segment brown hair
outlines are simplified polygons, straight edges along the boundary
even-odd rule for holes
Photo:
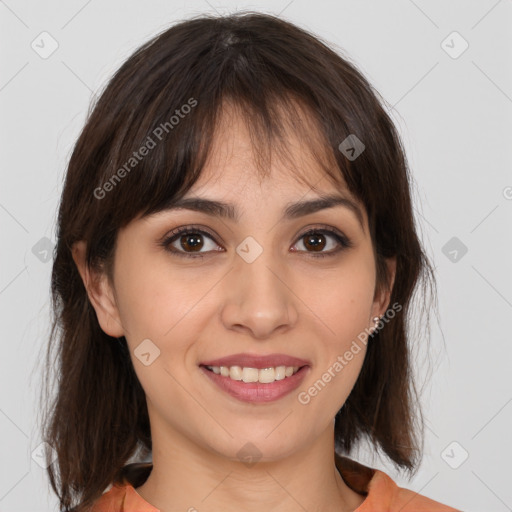
[[[401,305],[391,322],[372,336],[360,376],[335,421],[336,450],[348,454],[364,436],[399,468],[412,472],[419,460],[423,423],[417,421],[418,397],[412,377],[407,323],[412,296],[419,282],[434,282],[432,269],[422,248],[415,229],[408,167],[400,139],[379,95],[352,63],[309,32],[274,16],[250,11],[227,16],[203,15],[177,23],[141,46],[116,72],[92,108],[70,158],[60,204],[51,284],[53,316],[45,368],[58,370],[57,393],[51,402],[47,391],[43,438],[56,451],[57,459],[48,469],[51,485],[66,512],[72,507],[84,511],[119,475],[127,461],[151,453],[151,437],[145,394],[135,374],[125,338],[112,338],[102,331],[71,253],[72,244],[82,239],[87,242],[86,264],[111,276],[117,231],[136,217],[162,211],[187,191],[199,177],[210,150],[218,119],[227,103],[237,108],[249,128],[262,174],[272,151],[287,150],[282,126],[290,126],[333,179],[343,176],[352,194],[363,202],[367,212],[376,261],[377,291],[390,282],[384,258],[396,256],[396,276],[389,302]],[[348,158],[338,145],[353,133],[366,147],[356,159]],[[307,113],[306,123],[299,113]]]

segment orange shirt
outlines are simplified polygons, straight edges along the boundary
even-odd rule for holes
[[[345,482],[350,487],[366,497],[364,501],[354,512],[461,512],[456,509],[442,504],[410,490],[400,487],[385,473],[379,470],[369,468],[347,458],[336,455],[336,465]],[[121,482],[115,482],[112,487],[97,500],[93,506],[91,512],[160,512],[159,510],[147,502],[138,494],[129,478],[124,477]],[[148,468],[149,464],[131,464],[133,467],[139,466]],[[140,480],[136,487],[141,485]]]

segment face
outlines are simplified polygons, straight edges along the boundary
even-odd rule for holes
[[[314,187],[298,181],[287,165],[273,158],[270,176],[260,182],[251,153],[251,143],[243,122],[235,120],[220,126],[213,152],[199,180],[185,196],[229,203],[238,215],[237,220],[188,209],[171,210],[135,220],[119,232],[114,263],[113,282],[103,284],[92,298],[101,327],[110,335],[126,337],[137,376],[146,394],[153,435],[168,435],[210,452],[234,460],[242,447],[250,441],[264,461],[285,457],[316,441],[329,427],[354,386],[366,354],[366,344],[358,342],[358,352],[352,348],[360,333],[373,326],[373,317],[384,313],[390,294],[374,297],[376,278],[374,256],[364,207],[351,196],[343,182],[332,184],[299,143],[290,136],[297,159]],[[285,395],[264,402],[238,397],[220,387],[200,364],[239,353],[261,356],[284,354],[308,362],[296,376],[282,378],[273,384],[247,384],[216,373],[214,379],[230,379],[237,386],[255,387],[262,386],[285,387]],[[346,197],[360,208],[361,218],[345,204],[285,217],[285,209],[294,202],[315,200],[326,194]],[[300,383],[291,391],[282,384],[290,378]],[[188,233],[175,233],[184,227]]]

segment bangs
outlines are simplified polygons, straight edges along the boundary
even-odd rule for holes
[[[118,161],[117,171],[105,180],[113,183],[108,199],[110,209],[122,215],[121,228],[135,218],[142,218],[165,210],[187,193],[200,177],[203,169],[212,158],[220,133],[231,125],[237,118],[243,122],[250,138],[253,160],[259,181],[270,178],[272,162],[278,160],[293,178],[314,190],[320,181],[311,168],[311,162],[323,171],[324,176],[338,187],[345,183],[332,146],[315,111],[291,91],[286,94],[266,89],[265,96],[258,97],[252,96],[242,97],[239,91],[233,90],[214,101],[202,94],[200,100],[190,99],[177,109],[189,112],[182,117],[171,114],[174,108],[169,105],[159,107],[158,112],[167,112],[168,122],[148,119],[153,128],[142,140],[132,143],[131,147]],[[137,158],[133,154],[140,154],[143,147],[148,147],[145,157]],[[116,176],[123,167],[126,173],[121,172],[124,179],[117,180]],[[188,104],[192,104],[191,110],[183,108]],[[133,170],[128,169],[133,164]]]
[[[322,128],[311,109],[292,97],[274,97],[265,98],[263,103],[242,103],[239,98],[225,98],[216,106],[213,118],[207,117],[207,124],[200,127],[191,119],[191,138],[198,141],[198,149],[189,153],[186,158],[189,163],[188,173],[189,177],[179,192],[173,186],[163,186],[173,180],[172,168],[159,168],[152,182],[148,183],[147,204],[141,205],[142,217],[164,210],[188,191],[200,177],[203,169],[213,161],[213,154],[219,146],[219,139],[224,132],[233,130],[233,126],[240,120],[247,131],[251,145],[251,160],[254,164],[257,179],[261,182],[266,179],[270,178],[272,165],[277,160],[288,173],[299,182],[314,190],[319,181],[317,167],[322,170],[324,176],[338,186],[344,182],[332,149],[323,133]],[[214,167],[219,169],[218,176],[222,175],[222,165],[216,160]],[[316,168],[311,169],[311,161]]]

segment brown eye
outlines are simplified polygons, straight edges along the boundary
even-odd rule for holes
[[[325,235],[321,234],[311,234],[304,236],[304,244],[306,248],[311,249],[316,252],[321,252],[326,245]]]
[[[186,257],[203,257],[207,252],[218,251],[219,246],[215,242],[212,235],[198,228],[182,227],[171,232],[161,243],[164,248],[173,254]]]
[[[201,229],[188,226],[174,229],[160,244],[167,250],[174,255],[194,258],[201,258],[214,252],[223,252],[215,241],[213,236]],[[312,229],[300,236],[296,245],[303,245],[304,249],[292,249],[292,252],[303,252],[310,256],[317,257],[333,256],[345,249],[353,246],[353,244],[346,236],[331,229]]]
[[[199,251],[203,247],[204,243],[202,239],[202,235],[193,233],[185,234],[181,235],[179,239],[180,245],[185,251],[189,250],[195,252]]]
[[[331,229],[312,229],[300,236],[298,245],[302,244],[305,249],[301,252],[305,252],[314,257],[334,256],[345,249],[353,246],[353,243],[343,235]],[[330,250],[323,250],[327,247]]]

